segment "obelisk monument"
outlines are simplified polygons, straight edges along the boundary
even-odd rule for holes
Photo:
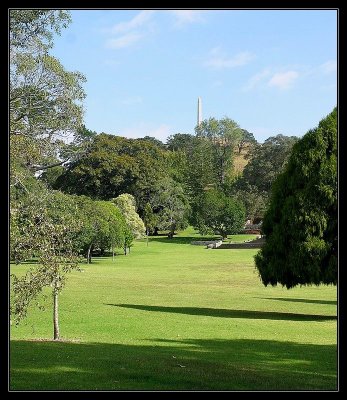
[[[202,104],[201,99],[202,98],[198,97],[198,102],[197,119],[197,124],[199,127],[202,121]]]

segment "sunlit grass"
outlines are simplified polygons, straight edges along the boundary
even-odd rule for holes
[[[113,263],[112,257],[94,258],[92,265],[82,265],[83,272],[72,272],[60,297],[60,326],[62,338],[67,341],[57,342],[30,339],[52,339],[52,315],[49,295],[45,301],[46,311],[31,309],[26,320],[17,328],[11,326],[11,389],[88,389],[212,390],[335,390],[337,382],[336,341],[336,288],[332,286],[298,287],[290,290],[280,287],[263,287],[255,269],[253,258],[258,249],[241,249],[209,250],[201,246],[194,246],[189,243],[200,238],[196,232],[189,230],[169,239],[164,236],[150,238],[148,248],[145,240],[136,242],[128,256],[123,256],[120,250]],[[29,266],[11,266],[12,272],[21,275]]]

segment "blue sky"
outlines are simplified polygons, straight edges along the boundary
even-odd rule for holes
[[[313,127],[337,105],[337,10],[94,10],[88,10],[71,10],[73,22],[56,38],[52,54],[58,57],[67,70],[78,70],[86,76],[85,123],[88,129],[128,137],[153,136],[165,142],[169,135],[177,133],[194,133],[197,117],[197,98],[201,96],[203,119],[228,117],[234,120],[243,128],[253,133],[258,141],[263,142],[266,138],[279,134],[301,136]]]

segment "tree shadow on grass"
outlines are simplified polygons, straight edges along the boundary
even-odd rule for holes
[[[208,236],[204,237],[195,237],[191,236],[181,237],[175,237],[171,238],[171,239],[166,236],[167,237],[160,237],[154,236],[156,237],[149,237],[149,241],[152,242],[156,241],[157,242],[163,243],[178,244],[191,244],[191,242],[198,241],[213,241],[218,240],[221,238],[219,237]]]
[[[208,340],[198,339],[172,340],[171,339],[150,339],[148,345],[135,345],[100,343],[83,343],[40,341],[12,341],[10,347],[11,354],[10,389],[15,390],[336,390],[337,380],[336,345],[302,344],[269,340],[251,340],[247,339],[230,340],[212,339]]]
[[[337,316],[309,314],[303,314],[279,312],[258,311],[246,310],[217,309],[211,308],[183,307],[172,307],[135,304],[106,304],[104,305],[126,308],[136,309],[145,311],[175,313],[191,315],[195,315],[215,317],[230,318],[266,319],[275,320],[307,321],[317,321],[336,320]]]
[[[311,299],[291,298],[286,298],[268,297],[256,297],[260,299],[274,300],[292,302],[312,303],[321,304],[327,304],[336,305],[337,303],[337,301],[333,300],[321,300]]]

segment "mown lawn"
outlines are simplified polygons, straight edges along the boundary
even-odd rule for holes
[[[203,246],[189,245],[190,241],[198,239],[198,235],[189,230],[170,240],[163,236],[150,239],[148,248],[145,240],[136,242],[129,256],[119,254],[113,263],[110,257],[94,258],[92,265],[82,265],[83,272],[72,272],[60,297],[60,326],[62,341],[52,342],[52,316],[50,295],[45,301],[46,310],[31,309],[26,320],[18,327],[11,326],[10,361],[10,390],[337,390],[337,303],[336,286],[298,287],[290,290],[280,287],[263,287],[255,269],[253,258],[258,249],[220,249],[208,250]],[[20,275],[30,266],[11,266],[11,272]],[[229,240],[249,240],[249,236],[238,236]]]

